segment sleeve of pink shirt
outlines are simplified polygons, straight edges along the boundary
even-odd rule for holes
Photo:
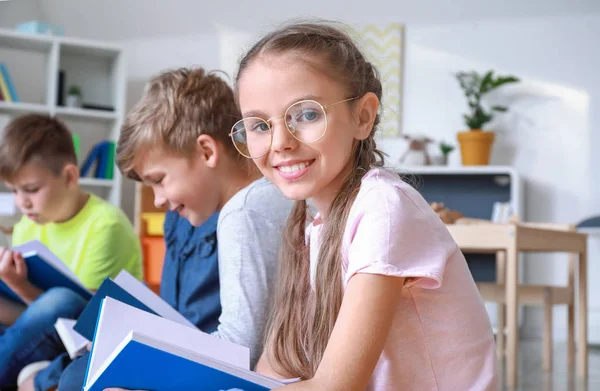
[[[433,289],[440,287],[447,259],[456,248],[445,227],[439,218],[417,191],[404,184],[397,185],[386,181],[377,181],[366,189],[361,189],[349,217],[345,239],[347,254],[347,271],[345,281],[346,285],[351,277],[357,273],[366,273],[402,277],[407,279],[406,286]]]

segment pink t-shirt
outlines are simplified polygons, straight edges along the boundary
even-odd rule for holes
[[[368,273],[403,277],[407,278],[393,321],[390,333],[368,387],[367,391],[428,390],[484,391],[497,389],[495,348],[492,328],[482,299],[477,289],[464,257],[441,220],[419,193],[393,173],[380,169],[373,169],[364,176],[360,190],[351,209],[343,236],[343,278],[344,287],[355,273]],[[313,282],[318,256],[320,226],[318,217],[307,229],[310,236],[311,281]]]

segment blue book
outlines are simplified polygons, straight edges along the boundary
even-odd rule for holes
[[[98,163],[96,167],[95,178],[105,179],[105,175],[107,168],[110,150],[110,142],[106,141],[101,143],[101,148]]]
[[[249,370],[249,349],[233,343],[138,309],[108,297],[103,300],[86,372],[84,391],[100,391],[108,387],[119,387],[129,389],[140,389],[162,391],[217,391],[221,390],[252,391],[264,391],[282,387],[284,383],[261,375]]]
[[[28,276],[29,281],[35,286],[43,291],[56,287],[64,287],[72,290],[79,294],[85,299],[90,299],[92,296],[91,292],[85,287],[74,273],[54,254],[43,244],[38,239],[13,248],[13,250],[21,252],[27,266]],[[0,294],[6,298],[19,303],[25,303],[7,285],[0,281]]]
[[[192,323],[183,316],[141,282],[136,279],[126,271],[122,270],[114,280],[107,278],[105,279],[78,318],[74,328],[80,335],[91,341],[93,337],[102,301],[107,296],[147,312],[158,315],[190,327],[195,327]]]
[[[92,168],[96,163],[96,169],[92,177],[98,177],[99,173],[105,171],[99,171],[102,169],[106,170],[106,157],[104,156],[108,154],[109,141],[104,140],[95,144],[89,152],[81,167],[80,174],[81,177],[86,177],[89,173]],[[101,168],[101,164],[103,167]]]

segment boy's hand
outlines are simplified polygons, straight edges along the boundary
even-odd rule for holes
[[[40,289],[30,283],[28,279],[28,272],[26,264],[20,252],[16,252],[5,248],[0,247],[0,279],[12,290],[27,304],[29,304],[38,298],[43,293]]]
[[[11,251],[10,249],[0,247],[0,279],[12,289],[15,290],[19,290],[28,283],[28,273],[26,264],[20,252]]]

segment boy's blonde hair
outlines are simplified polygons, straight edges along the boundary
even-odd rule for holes
[[[161,73],[151,78],[145,89],[141,99],[129,113],[122,127],[116,151],[116,162],[123,175],[135,180],[141,181],[134,168],[142,156],[143,151],[156,147],[164,148],[168,152],[180,154],[189,158],[193,154],[199,134],[207,134],[222,144],[231,157],[239,159],[238,154],[229,137],[232,125],[241,118],[232,89],[224,80],[212,73],[208,73],[202,68],[181,68]]]
[[[10,182],[24,165],[31,163],[36,163],[51,170],[52,174],[59,175],[67,164],[77,165],[77,158],[71,133],[65,125],[57,119],[47,115],[35,114],[28,114],[16,118],[9,123],[2,132],[0,140],[0,179]]]

